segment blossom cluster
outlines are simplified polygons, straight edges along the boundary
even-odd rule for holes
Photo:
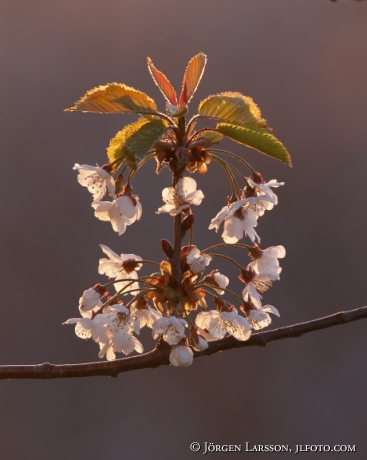
[[[228,291],[229,278],[215,269],[205,273],[214,260],[210,250],[200,251],[193,243],[182,247],[180,266],[183,274],[182,281],[173,276],[171,262],[165,261],[158,264],[161,272],[139,278],[138,272],[145,263],[151,263],[134,254],[117,254],[105,245],[100,246],[106,257],[99,260],[98,272],[113,280],[104,285],[98,284],[84,292],[79,301],[80,317],[67,320],[64,324],[76,324],[75,332],[78,337],[85,339],[92,338],[100,347],[99,357],[114,360],[118,351],[129,355],[132,351],[143,352],[143,346],[136,336],[143,327],[151,328],[153,338],[162,340],[172,346],[170,361],[174,366],[188,366],[193,362],[194,351],[204,351],[210,342],[231,335],[238,340],[248,340],[253,329],[258,330],[271,324],[270,313],[280,316],[278,310],[270,305],[262,305],[261,296],[279,277],[281,269],[278,261],[286,255],[283,245],[261,249],[254,240],[261,241],[255,230],[258,218],[277,204],[277,197],[271,188],[284,185],[275,181],[256,183],[248,177],[248,184],[242,191],[242,195],[222,209],[209,225],[209,229],[218,229],[223,221],[224,227],[222,236],[225,243],[218,246],[236,243],[247,235],[253,241],[253,246],[241,245],[252,259],[245,268],[238,265],[240,272],[239,278],[245,285],[243,291],[239,309],[223,297]],[[164,189],[162,195],[165,205],[157,210],[158,214],[165,213],[176,216],[183,212],[190,213],[193,205],[200,205],[205,195],[197,188],[196,181],[188,176],[178,180],[176,186]],[[78,166],[80,183],[88,188],[94,197],[103,198],[102,193],[108,191],[114,198],[114,204],[122,197],[132,206],[141,205],[138,201],[134,205],[130,196],[115,197],[109,178],[101,168],[84,165]],[[209,309],[205,299],[208,295],[213,298],[216,309]],[[168,241],[162,240],[162,248],[167,255],[167,244],[172,249]],[[188,316],[193,310],[197,313],[194,321]],[[110,295],[109,289],[113,286],[116,294]],[[126,295],[133,296],[130,301],[123,300]],[[107,300],[101,303],[104,296]]]

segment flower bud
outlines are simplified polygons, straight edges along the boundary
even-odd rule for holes
[[[97,307],[101,307],[102,305],[100,298],[108,293],[108,291],[98,283],[93,287],[85,290],[79,300],[79,309],[82,315],[82,316],[86,316],[89,312]]]
[[[195,220],[195,218],[194,214],[189,214],[191,215],[186,216],[183,220],[181,224],[181,227],[182,231],[186,232],[187,231],[191,228]]]
[[[88,288],[90,289],[85,290],[79,300],[79,308],[84,311],[88,311],[92,309],[98,304],[100,300],[100,296],[97,291],[93,288]]]
[[[177,367],[178,366],[189,366],[192,364],[193,360],[193,352],[190,347],[189,347],[185,345],[176,345],[178,346],[174,346],[170,354],[169,360],[172,365]]]
[[[224,294],[223,288],[224,289],[225,289],[229,283],[229,279],[224,275],[220,274],[218,270],[213,270],[211,273],[204,278],[204,283],[208,285],[213,287],[213,288],[217,293],[221,295]]]
[[[161,239],[161,246],[164,253],[168,258],[171,258],[173,255],[173,248],[171,244],[168,240],[164,239]]]
[[[167,102],[166,105],[167,111],[170,116],[175,117],[179,117],[183,116],[187,113],[188,109],[187,105],[184,105],[180,107],[178,107],[174,105]]]
[[[191,327],[190,332],[190,337],[189,341],[194,350],[198,351],[199,352],[203,351],[209,347],[207,346],[209,346],[207,342],[202,336],[198,334],[196,329],[195,327]]]

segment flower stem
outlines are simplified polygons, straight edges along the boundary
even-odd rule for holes
[[[200,288],[200,287],[209,295],[213,297],[218,299],[222,304],[225,308],[225,304],[224,301],[220,295],[219,295],[215,289],[210,286],[206,285],[199,285],[194,288]],[[209,288],[213,292],[208,291]]]
[[[220,289],[226,293],[227,293],[233,296],[239,300],[240,300],[243,305],[243,299],[235,293],[234,292],[224,288],[217,288]],[[205,285],[206,287],[210,287],[210,286]],[[215,289],[213,288],[211,287],[212,289]]]
[[[127,288],[130,285],[136,282],[138,282],[146,284],[155,288],[156,288],[156,286],[142,279],[147,277],[143,277],[141,278],[134,279],[128,278],[120,279],[116,279],[107,283],[104,285],[101,286],[105,288],[106,288],[113,284],[121,282],[128,282],[129,284],[125,286],[125,287],[121,289],[121,292]],[[158,265],[160,264],[155,264]]]
[[[229,155],[236,159],[242,163],[250,170],[252,174],[253,174],[257,173],[255,171],[250,164],[237,155],[231,152],[225,150],[219,149],[207,149],[208,152],[221,153]]]
[[[182,213],[178,213],[174,218],[174,230],[173,253],[169,259],[172,269],[172,275],[176,277],[180,281],[182,280],[181,259],[181,250],[184,237],[186,233],[182,228],[182,222],[181,217]],[[172,186],[174,189],[178,182],[183,176],[183,169],[173,174],[172,181]]]
[[[189,139],[186,144],[188,146],[196,136],[202,132],[208,132],[206,131],[215,132],[220,132],[217,129],[213,128],[202,128],[192,134],[192,135]]]
[[[230,181],[232,193],[232,195],[236,196],[240,196],[240,191],[234,176],[232,172],[225,161],[216,156],[213,156],[214,161],[218,162],[222,167],[225,171]]]
[[[239,264],[229,257],[221,254],[213,254],[212,252],[211,256],[216,257],[222,258],[227,260],[231,262],[235,265],[241,270],[242,270],[242,268]]]
[[[137,300],[139,300],[137,299],[143,296],[149,292],[154,291],[151,289],[147,289],[134,296],[134,297],[131,301],[126,304],[126,308],[129,308],[131,304]]]
[[[131,170],[129,175],[128,182],[130,182],[134,176],[138,171],[147,161],[155,156],[155,150],[151,150],[153,151],[148,152],[148,154],[139,164],[135,170]]]
[[[247,186],[248,182],[247,178],[240,173],[234,166],[227,162],[226,161],[226,166],[235,172],[246,184]],[[218,161],[223,161],[216,155],[212,154],[212,158],[217,160]]]
[[[196,124],[197,121],[200,116],[199,114],[195,115],[189,120],[189,121],[187,125],[187,127],[186,132],[189,133],[191,128],[194,123]]]
[[[250,246],[245,244],[237,243],[227,244],[229,243],[220,243],[215,245],[214,245],[207,248],[201,251],[202,253],[207,252],[213,249],[215,249],[221,247],[232,247],[230,246],[241,247],[249,250],[254,248]]]

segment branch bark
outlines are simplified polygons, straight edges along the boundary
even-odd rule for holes
[[[116,377],[121,373],[129,371],[148,368],[152,369],[169,364],[169,356],[171,347],[162,340],[154,350],[142,355],[120,359],[110,362],[93,362],[89,363],[56,365],[49,363],[34,365],[12,365],[0,366],[0,379],[52,379],[78,377],[105,376]],[[248,341],[239,341],[231,336],[226,338],[209,343],[209,348],[203,352],[195,353],[195,358],[206,356],[230,349],[254,346],[265,346],[270,342],[290,338],[299,337],[307,333],[367,318],[367,306],[356,309],[339,312],[329,316],[267,331],[254,333]]]

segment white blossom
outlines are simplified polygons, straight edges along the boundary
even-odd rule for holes
[[[284,185],[284,182],[279,183],[276,179],[273,179],[268,182],[261,183],[259,184],[255,182],[250,178],[247,178],[252,188],[254,188],[257,195],[261,195],[265,197],[265,199],[271,202],[275,205],[279,204],[278,203],[278,198],[271,188],[271,187],[276,188],[277,188]]]
[[[107,360],[115,360],[115,352],[122,352],[129,355],[134,349],[139,353],[143,352],[143,347],[139,340],[132,335],[134,326],[135,319],[130,314],[129,310],[124,306],[120,304],[109,306],[106,313],[96,315],[93,319],[89,318],[73,318],[68,320],[63,324],[76,324],[76,335],[84,339],[91,338],[100,345],[99,357],[102,358],[106,355]]]
[[[185,345],[177,345],[173,347],[169,357],[170,363],[174,366],[189,366],[192,364],[193,360],[193,352],[191,348]]]
[[[257,196],[255,200],[253,206],[252,204],[251,208],[257,215],[259,217],[263,216],[266,210],[267,211],[272,210],[274,207],[274,202],[270,201],[264,197],[260,196]]]
[[[135,302],[130,309],[130,315],[136,318],[134,325],[134,332],[140,335],[140,329],[146,326],[152,329],[154,321],[162,317],[161,313],[155,309],[148,306],[145,308],[138,308],[135,306],[136,302]]]
[[[92,319],[88,317],[77,318],[73,318],[69,319],[62,324],[76,324],[75,331],[76,335],[82,339],[86,339],[91,338],[98,343],[107,341],[107,330],[105,325],[109,318],[108,314],[104,313],[105,314],[98,314]]]
[[[218,231],[220,224],[224,221],[224,227],[222,235],[223,240],[228,244],[236,243],[246,235],[253,241],[257,240],[260,241],[260,238],[254,229],[257,225],[257,220],[264,206],[255,205],[259,199],[255,197],[248,198],[236,201],[229,206],[223,208],[211,222],[209,228]]]
[[[202,273],[205,269],[206,265],[207,267],[213,258],[209,255],[202,253],[201,253],[199,249],[195,248],[190,251],[186,258],[186,262],[190,267],[191,271],[195,274]]]
[[[142,344],[135,336],[131,335],[127,335],[125,338],[124,336],[122,341],[117,337],[115,342],[105,343],[107,344],[100,343],[100,351],[98,355],[101,359],[105,356],[108,361],[112,361],[116,359],[115,352],[119,352],[123,353],[127,355],[133,352],[134,350],[139,353],[143,353],[144,349]]]
[[[224,222],[227,217],[228,217],[229,211],[229,206],[225,206],[219,212],[211,221],[210,225],[209,226],[209,230],[214,229],[217,233],[222,222]]]
[[[115,291],[119,291],[128,286],[124,294],[128,294],[132,289],[139,289],[139,282],[134,282],[130,285],[132,279],[132,281],[138,278],[136,270],[141,269],[141,264],[137,265],[134,270],[129,270],[125,269],[123,263],[130,260],[135,261],[142,261],[141,257],[134,254],[124,254],[118,255],[105,245],[100,245],[102,251],[110,258],[108,259],[104,258],[100,259],[99,263],[98,272],[111,278],[115,278],[116,280],[125,279],[125,281],[114,283]],[[134,291],[134,296],[138,291]]]
[[[262,306],[260,302],[260,307],[253,309],[252,308],[247,316],[247,319],[253,329],[258,330],[268,326],[272,321],[270,315],[267,313],[272,313],[279,317],[280,315],[277,309],[270,305],[266,305]]]
[[[93,194],[93,201],[97,201],[102,199],[106,192],[107,188],[109,193],[112,197],[115,197],[115,184],[112,176],[102,168],[98,166],[93,166],[84,164],[80,165],[76,163],[73,169],[78,171],[78,182],[83,186],[87,187],[88,191]]]
[[[222,339],[227,333],[242,341],[248,340],[251,334],[251,327],[247,320],[242,316],[238,315],[238,311],[233,307],[231,312],[226,311],[222,312],[215,310],[204,312],[200,312],[197,316],[195,321],[197,326],[202,329],[206,329],[215,339]]]
[[[245,276],[240,276],[241,280],[247,284],[242,293],[244,301],[250,301],[254,304],[257,309],[261,308],[261,297],[258,291],[263,292],[267,291],[272,284],[270,279],[267,274],[257,274],[251,270],[245,270]],[[248,276],[247,278],[246,273]]]
[[[154,339],[157,339],[161,333],[164,341],[165,340],[168,344],[173,345],[177,344],[180,340],[184,337],[185,327],[187,327],[187,322],[181,318],[177,318],[173,316],[163,317],[158,319],[153,323],[152,328],[153,329],[152,334]]]
[[[274,281],[279,279],[279,275],[283,269],[279,265],[279,258],[284,258],[286,253],[284,246],[274,246],[268,248],[261,251],[261,256],[250,263],[248,267],[250,267],[256,272],[261,275],[265,275],[269,280]]]
[[[157,214],[168,213],[172,216],[179,214],[183,210],[188,208],[192,205],[200,205],[204,197],[204,196],[201,190],[196,190],[197,186],[196,181],[188,176],[180,179],[175,187],[168,187],[163,190],[162,195],[163,200],[166,204],[158,209]]]
[[[102,358],[106,355],[106,359],[110,361],[116,358],[115,352],[121,352],[128,356],[134,350],[139,353],[143,353],[143,346],[139,340],[132,335],[134,326],[135,318],[132,317],[128,309],[122,305],[117,304],[110,307],[111,313],[108,314],[108,319],[105,324],[106,329],[107,341],[99,341],[100,348],[99,357]]]
[[[241,207],[239,212],[239,216],[235,215],[231,215],[225,220],[224,225],[222,236],[223,240],[228,244],[232,244],[236,243],[246,235],[250,238],[253,243],[256,240],[260,242],[260,238],[254,228],[258,225],[257,219],[259,218],[258,213],[247,204],[245,206]]]
[[[142,212],[142,207],[139,201],[131,198],[130,196],[124,195],[119,197],[112,202],[104,201],[96,201],[91,205],[95,210],[95,216],[102,221],[110,221],[113,229],[115,231],[120,235],[126,231],[126,227],[131,224],[140,219]]]
[[[203,329],[199,327],[197,327],[196,330],[198,335],[202,337],[207,342],[213,341],[218,339],[212,335],[212,334],[205,329]]]

